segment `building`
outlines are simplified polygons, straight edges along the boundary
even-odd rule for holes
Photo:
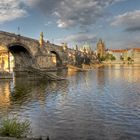
[[[10,52],[9,54],[9,51],[3,47],[1,45],[0,47],[0,71],[6,71],[10,72],[13,71],[14,63],[14,58]]]
[[[119,49],[111,49],[107,51],[107,53],[112,54],[115,58],[117,61],[122,60],[127,60],[127,50]]]
[[[132,48],[130,49],[117,49],[111,50],[113,49],[108,50],[106,53],[112,54],[116,59],[117,61],[121,60],[120,61],[124,60],[122,61],[130,61],[130,60],[134,62],[135,63],[140,63],[140,48]]]
[[[132,48],[131,51],[131,57],[135,64],[136,63],[140,63],[140,48]]]
[[[103,39],[100,39],[97,44],[97,56],[101,58],[102,57],[105,55],[105,45],[103,41],[101,40]]]

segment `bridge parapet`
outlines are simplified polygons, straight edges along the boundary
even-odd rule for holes
[[[13,33],[9,33],[1,31],[0,32],[0,44],[1,46],[5,46],[7,49],[9,46],[16,45],[23,45],[29,52],[30,50],[31,55],[33,56],[37,55],[35,54],[38,53],[40,48],[39,47],[39,42],[37,40],[26,37],[25,37],[18,35],[17,35]]]

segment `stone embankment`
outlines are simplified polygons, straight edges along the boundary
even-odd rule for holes
[[[5,137],[0,137],[0,140],[39,140],[39,137],[38,139],[36,138],[37,139],[33,138],[17,138]]]
[[[48,138],[19,138],[7,137],[0,137],[0,140],[51,140],[47,137]]]

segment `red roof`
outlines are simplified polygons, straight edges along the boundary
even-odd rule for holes
[[[115,53],[122,53],[128,51],[126,50],[109,50]]]
[[[134,51],[136,51],[140,52],[140,48],[133,48]]]

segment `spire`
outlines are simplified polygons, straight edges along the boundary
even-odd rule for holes
[[[83,50],[85,54],[86,52],[86,48],[84,46]]]
[[[76,45],[75,48],[76,51],[78,51],[78,45]]]
[[[17,31],[18,35],[20,35],[20,28],[19,25]]]

